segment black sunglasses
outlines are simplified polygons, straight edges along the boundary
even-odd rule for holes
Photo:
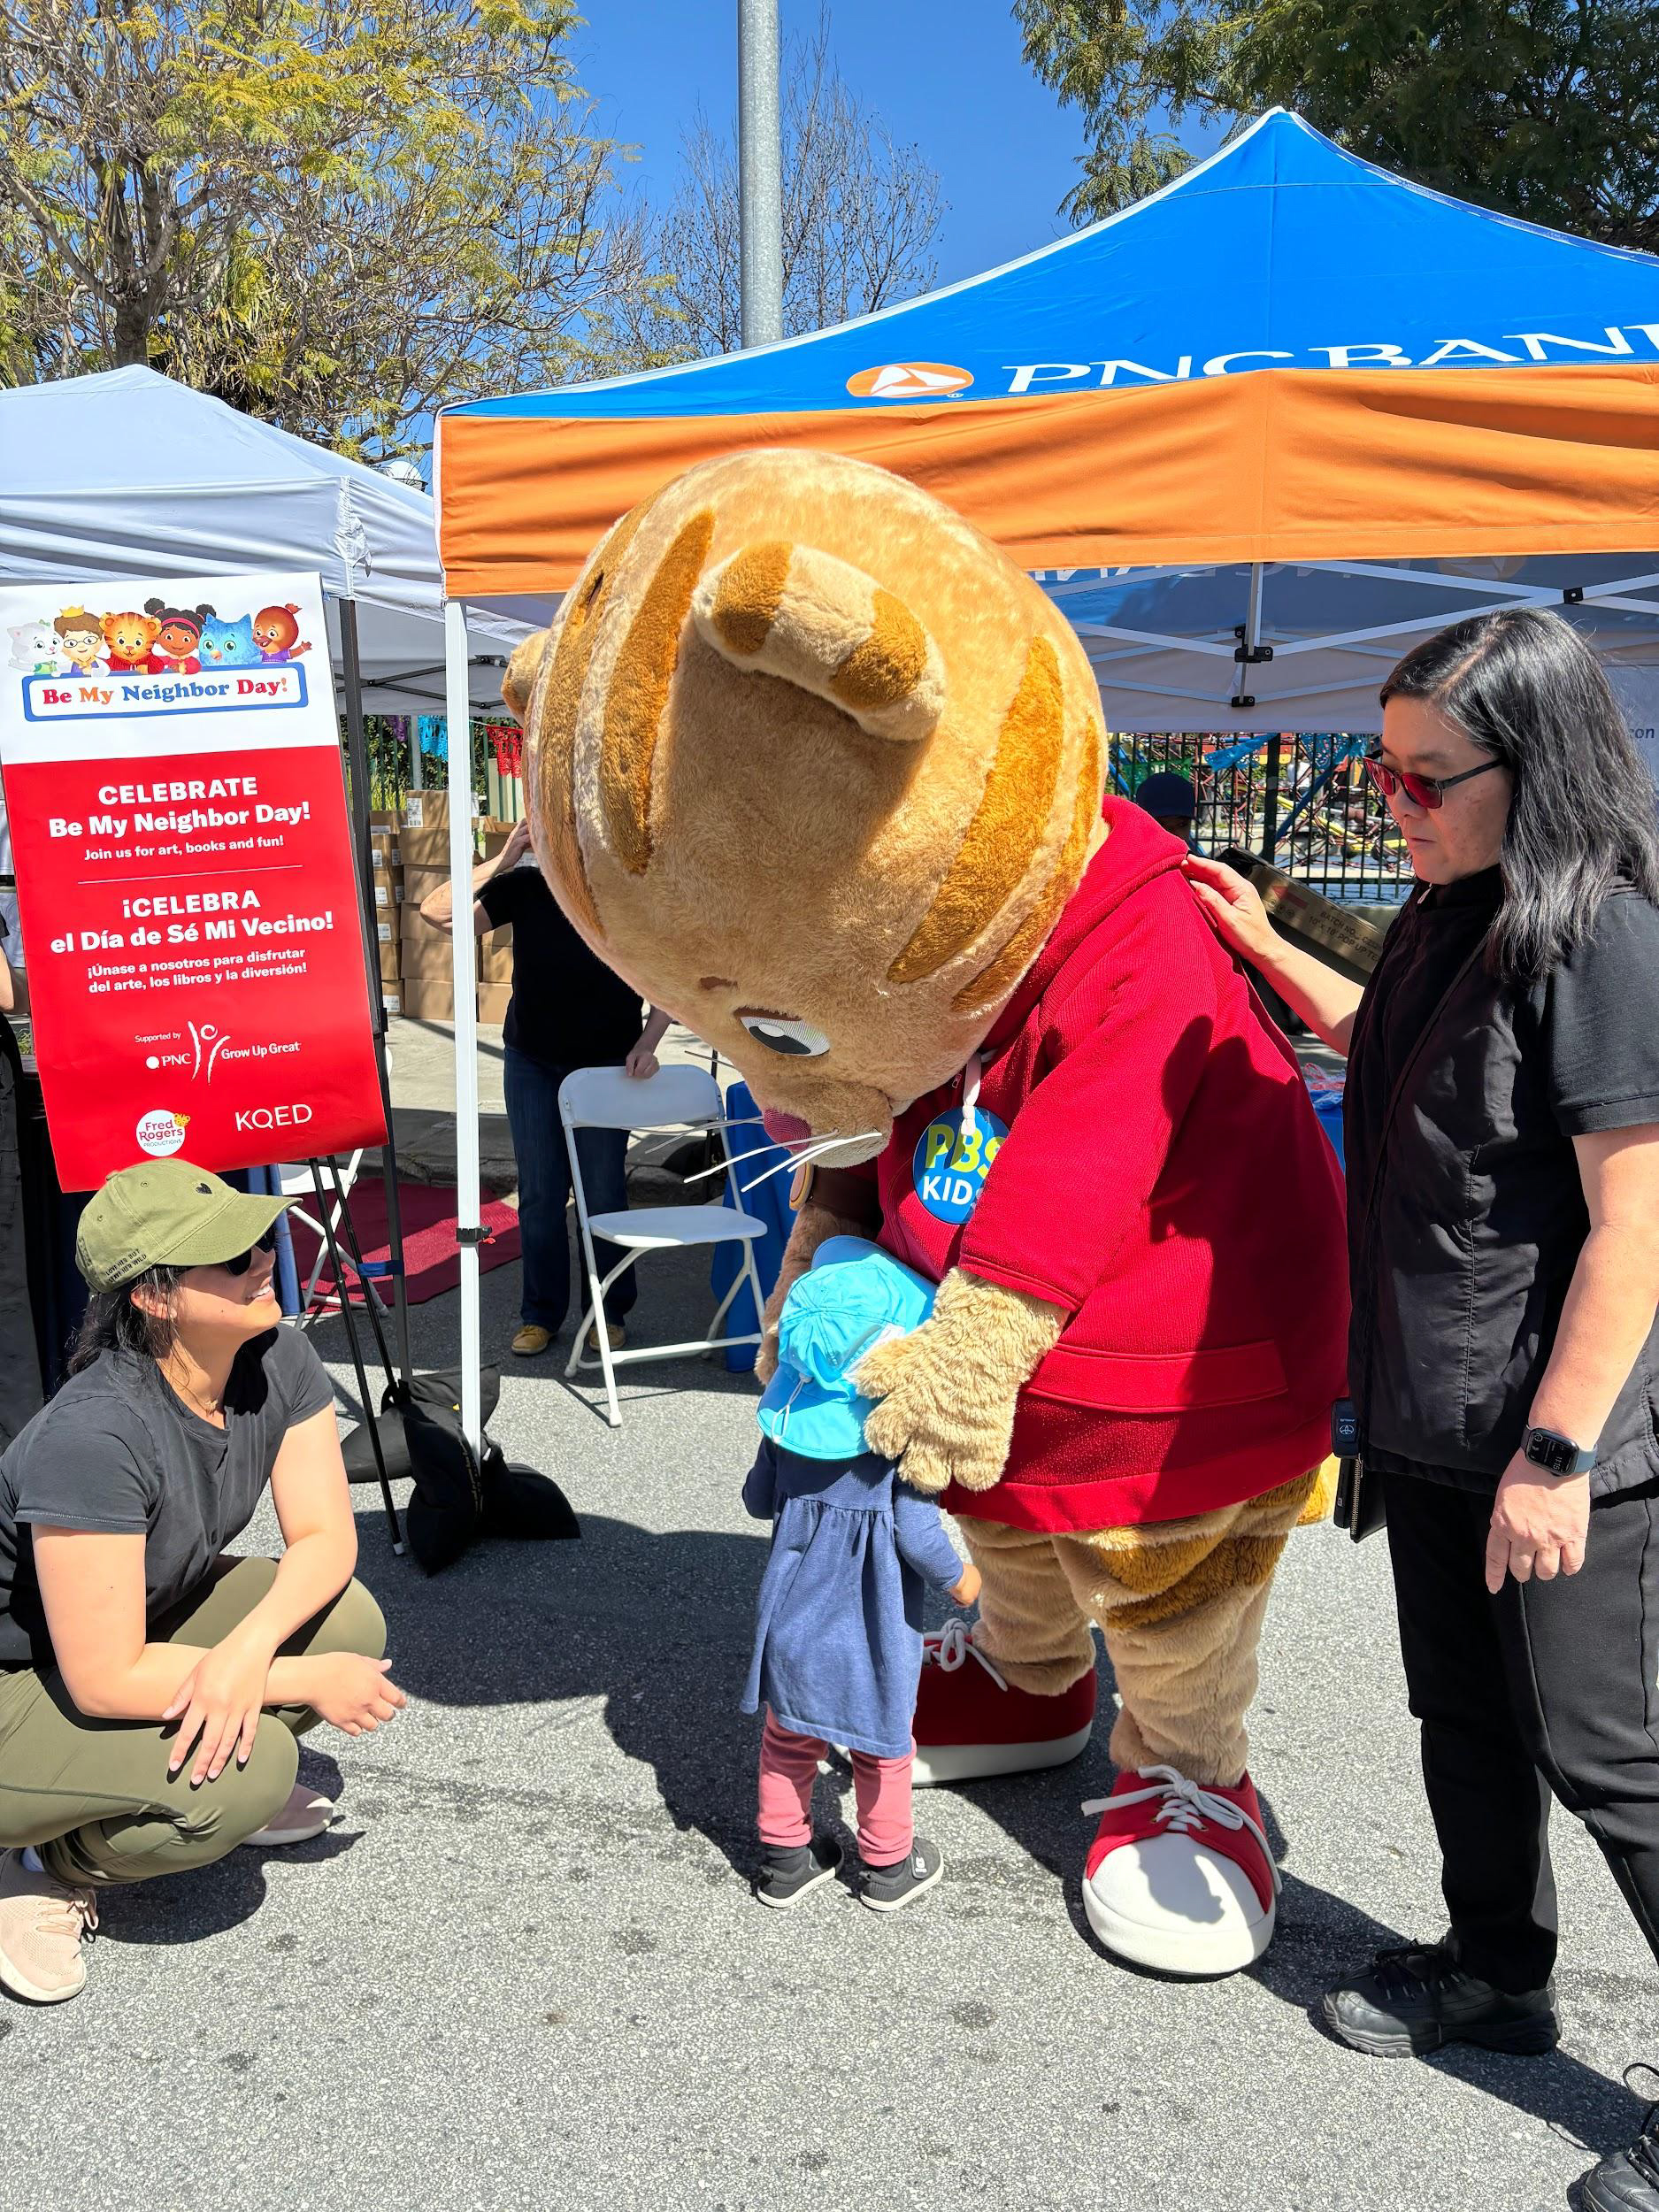
[[[255,1246],[224,1262],[217,1263],[229,1275],[239,1278],[245,1274],[252,1265],[256,1251],[270,1252],[274,1249],[277,1239],[277,1232],[274,1225],[258,1238]]]
[[[1363,765],[1378,789],[1386,797],[1392,797],[1397,789],[1402,789],[1417,805],[1427,810],[1438,810],[1442,804],[1445,794],[1456,786],[1505,764],[1494,757],[1475,767],[1448,778],[1432,778],[1395,770],[1385,764],[1379,753],[1363,756]]]

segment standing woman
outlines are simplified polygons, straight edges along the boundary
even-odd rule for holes
[[[1586,1824],[1649,1944],[1659,1955],[1659,847],[1655,794],[1599,663],[1570,624],[1530,609],[1478,617],[1444,631],[1406,657],[1384,687],[1381,749],[1367,763],[1409,849],[1417,883],[1364,993],[1279,938],[1245,879],[1199,857],[1187,869],[1212,926],[1348,1064],[1345,1125],[1353,1308],[1349,1371],[1366,1473],[1385,1493],[1402,1653],[1451,1924],[1444,1939],[1388,1952],[1322,2001],[1325,2024],[1352,2047],[1381,2056],[1420,2053],[1459,2039],[1512,2052],[1547,2052],[1559,2038],[1551,1976],[1558,1931],[1546,1832],[1551,1793]],[[1598,2168],[1586,2187],[1590,2212],[1659,2210],[1659,2129]]]
[[[243,1843],[288,1844],[322,1832],[331,1803],[296,1785],[297,1736],[324,1719],[353,1736],[374,1729],[405,1701],[388,1678],[380,1609],[354,1577],[356,1533],[327,1377],[307,1340],[283,1326],[272,1289],[273,1225],[286,1201],[246,1195],[180,1159],[149,1162],[112,1175],[82,1215],[77,1259],[93,1295],[67,1383],[0,1456],[0,1985],[37,2003],[69,1999],[85,1985],[82,1939],[97,1924],[101,1888],[203,1866]],[[285,1541],[280,1561],[229,1558],[223,1550],[248,1525],[268,1485]]]

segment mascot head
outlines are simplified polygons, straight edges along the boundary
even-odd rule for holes
[[[736,1064],[780,1139],[837,1138],[824,1164],[852,1164],[885,1147],[895,1114],[959,1070],[994,1022],[1071,898],[1099,834],[1104,747],[1097,687],[1078,639],[1042,591],[987,541],[932,497],[888,472],[825,453],[756,451],[695,467],[620,519],[595,550],[552,626],[517,649],[503,687],[528,738],[531,819],[540,863],[562,907],[602,959]]]

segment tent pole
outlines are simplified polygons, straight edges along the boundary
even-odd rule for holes
[[[738,0],[741,302],[741,339],[745,349],[782,339],[782,219],[780,104],[780,41],[778,0]]]
[[[411,1373],[398,1177],[386,1042],[387,1023],[378,953],[378,938],[373,892],[373,861],[369,819],[369,776],[362,706],[361,664],[355,597],[348,595],[339,600],[353,822],[373,1017],[374,1055],[387,1134],[380,1158],[387,1217],[398,1372],[405,1396],[409,1392]],[[365,1405],[365,1419],[373,1419]]]
[[[476,939],[472,923],[472,842],[469,655],[465,606],[447,600],[444,611],[446,660],[446,741],[450,868],[454,904],[452,958],[456,1104],[457,1191],[457,1240],[459,1249],[461,1337],[461,1412],[464,1434],[476,1455],[482,1452],[480,1329],[479,1247],[483,1236],[480,1223],[479,1118],[476,1019]]]

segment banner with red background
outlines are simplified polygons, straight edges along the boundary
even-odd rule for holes
[[[178,1155],[217,1171],[343,1152],[385,1138],[320,584],[316,575],[264,575],[12,587],[0,591],[0,751],[29,980],[34,1040],[58,1179],[66,1190],[87,1190],[142,1157]]]

